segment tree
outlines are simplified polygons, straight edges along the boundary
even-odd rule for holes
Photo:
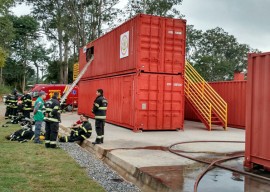
[[[15,60],[18,64],[17,68],[22,70],[20,71],[22,71],[24,75],[23,76],[22,85],[21,86],[23,91],[25,89],[27,68],[31,59],[31,48],[36,40],[38,40],[39,37],[37,31],[38,33],[39,24],[36,20],[36,19],[28,15],[25,16],[18,17],[14,16],[10,16],[11,20],[13,23],[13,27],[15,31],[15,37],[11,45],[11,58]]]
[[[48,55],[48,51],[42,46],[44,45],[39,44],[38,45],[34,45],[31,49],[31,56],[30,60],[34,63],[34,65],[36,68],[36,83],[39,83],[39,69],[44,62],[48,62],[49,59],[47,55]]]
[[[181,4],[183,0],[129,0],[127,6],[127,12],[129,16],[130,17],[131,17],[139,13],[143,13],[160,16],[171,17],[176,17],[180,18],[183,17],[180,12],[175,6],[180,5],[182,5]]]
[[[22,63],[18,63],[15,59],[13,59],[10,57],[8,57],[6,61],[6,63],[5,67],[3,71],[3,76],[5,80],[5,84],[16,87],[18,89],[22,89],[22,83],[24,79],[24,76],[28,79],[35,75],[35,71],[29,66],[26,66],[25,70],[14,70],[16,69],[24,67]]]
[[[20,0],[28,3],[33,6],[33,14],[42,24],[42,28],[49,40],[52,40],[58,44],[58,63],[60,72],[59,73],[59,83],[67,83],[68,79],[68,61],[71,56],[77,57],[79,48],[88,42],[98,37],[102,34],[102,25],[106,22],[110,22],[117,12],[118,11],[112,7],[120,0],[68,0]],[[74,46],[73,56],[71,53],[71,47]]]
[[[9,17],[10,16],[1,16],[0,19],[0,40],[1,38],[0,45],[1,47],[6,50],[9,51],[10,47],[10,45],[15,36],[14,31],[13,24]]]
[[[8,13],[8,9],[13,5],[14,1],[12,0],[0,0],[0,15],[6,15]]]
[[[2,48],[1,46],[0,48],[0,71],[1,69],[0,74],[0,85],[2,85],[3,81],[2,70],[5,65],[6,60],[7,56],[7,54]]]
[[[232,35],[230,35],[221,28],[219,27],[202,32],[201,30],[197,30],[192,26],[188,26],[187,29],[187,47],[186,45],[187,58],[194,66],[203,77],[208,81],[215,81],[228,80],[232,79],[235,70],[239,71],[243,71],[247,66],[247,53],[254,51],[247,45],[238,43],[236,38]]]

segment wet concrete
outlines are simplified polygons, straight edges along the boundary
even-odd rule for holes
[[[270,183],[264,180],[255,178],[256,177],[245,176],[238,173],[233,172],[218,168],[214,168],[214,169],[208,172],[202,179],[200,183],[198,188],[198,192],[206,192],[204,191],[211,192],[226,192],[230,191],[235,192],[270,192]]]
[[[219,168],[214,168],[207,173],[200,182],[198,188],[198,192],[229,192],[227,191],[236,192],[270,192],[270,183],[267,181],[253,177],[244,175],[234,172]],[[200,163],[189,164],[191,165],[177,166],[168,166],[146,167],[140,168],[141,171],[150,176],[154,178],[165,185],[169,189],[163,190],[165,191],[186,192],[190,192],[194,190],[194,184],[198,176],[206,169],[207,165]],[[240,158],[223,163],[221,164],[243,171],[243,158]],[[258,169],[255,173],[266,177],[270,177],[270,172],[260,172]],[[211,161],[215,159],[212,159],[209,155],[207,160]]]

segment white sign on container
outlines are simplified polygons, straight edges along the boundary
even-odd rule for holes
[[[129,31],[126,32],[122,34],[121,33],[120,40],[120,58],[123,58],[128,56],[129,54]]]

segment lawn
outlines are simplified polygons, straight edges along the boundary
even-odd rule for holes
[[[52,191],[74,191],[78,192],[81,191],[94,192],[105,191],[100,185],[89,178],[85,170],[81,167],[66,153],[61,149],[47,149],[42,145],[30,142],[24,143],[19,143],[16,141],[9,141],[4,138],[7,135],[19,129],[19,125],[9,125],[9,127],[1,127],[4,121],[0,121],[0,192],[10,192],[36,191],[40,192],[45,191],[51,192]]]

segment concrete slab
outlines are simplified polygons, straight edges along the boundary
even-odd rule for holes
[[[245,141],[245,130],[229,128],[226,132],[220,127],[214,127],[212,131],[207,131],[202,123],[196,122],[186,121],[184,127],[184,131],[147,131],[136,133],[131,130],[121,127],[106,123],[105,128],[105,143],[101,145],[91,145],[95,139],[96,135],[94,128],[94,120],[90,119],[89,121],[92,125],[93,131],[91,138],[84,142],[83,147],[94,153],[117,171],[126,179],[134,183],[144,191],[184,191],[171,186],[179,186],[167,181],[175,180],[175,173],[181,170],[186,170],[186,167],[193,167],[189,174],[193,176],[193,182],[201,169],[206,166],[200,164],[200,168],[197,167],[198,163],[193,161],[176,155],[169,152],[166,147],[174,143],[186,141],[190,141],[213,140],[218,141],[222,140],[233,141]],[[193,156],[203,156],[206,152],[223,153],[232,153],[244,150],[244,144],[218,143],[189,143],[175,146],[175,149],[188,151],[201,152],[197,154],[193,154]],[[64,127],[69,127],[73,122],[78,121],[79,117],[75,112],[62,114],[62,121],[61,125]],[[188,186],[192,179],[182,185],[188,190],[193,186]],[[69,131],[65,128],[62,133]]]

